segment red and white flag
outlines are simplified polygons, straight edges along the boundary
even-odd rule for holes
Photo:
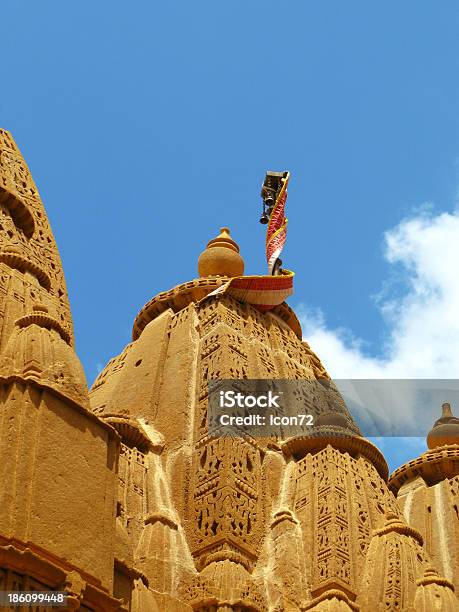
[[[287,185],[291,174],[287,172],[285,177],[282,179],[283,184],[275,203],[268,222],[266,241],[266,255],[269,273],[272,274],[276,260],[279,258],[285,244],[287,231],[287,224],[288,220],[285,216],[285,207],[287,196]]]

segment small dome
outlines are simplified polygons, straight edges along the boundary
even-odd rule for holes
[[[25,380],[35,380],[42,386],[48,387],[86,407],[89,406],[88,390],[84,372],[81,363],[72,348],[62,336],[59,322],[43,312],[34,310],[34,314],[23,317],[16,321],[16,325],[5,347],[0,370],[4,370],[4,374],[15,375]]]
[[[432,429],[428,434],[427,439],[427,444],[430,450],[442,446],[454,444],[459,444],[459,419],[455,417],[452,413],[451,407],[449,403],[445,402],[442,406],[442,416],[435,423]]]
[[[206,249],[201,254],[198,261],[198,270],[201,277],[216,276],[236,277],[244,274],[244,262],[239,253],[239,247],[235,241],[231,238],[229,229],[226,227],[220,228],[220,235],[209,242]]]

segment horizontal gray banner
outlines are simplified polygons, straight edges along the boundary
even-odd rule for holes
[[[363,435],[367,437],[425,437],[442,414],[442,405],[447,401],[453,408],[459,405],[459,380],[384,379],[345,379],[293,380],[277,379],[271,380],[257,379],[245,380],[224,379],[209,381],[208,412],[208,426],[210,435],[221,435],[287,438],[300,435],[320,435],[332,429],[344,435]]]

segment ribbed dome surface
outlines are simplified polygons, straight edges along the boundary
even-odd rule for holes
[[[5,376],[17,375],[25,379],[32,379],[44,386],[49,387],[83,405],[87,407],[89,402],[87,385],[83,368],[73,349],[62,338],[58,331],[33,323],[25,327],[16,326],[5,348],[4,354],[0,368],[0,375]]]

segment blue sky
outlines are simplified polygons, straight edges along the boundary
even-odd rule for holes
[[[27,160],[47,209],[64,263],[77,336],[77,348],[91,383],[100,368],[129,341],[134,315],[154,294],[197,276],[196,257],[222,224],[230,226],[245,258],[248,273],[264,271],[264,232],[258,221],[260,209],[259,188],[266,169],[292,171],[288,203],[289,233],[283,264],[297,272],[295,294],[289,302],[320,314],[320,325],[330,333],[344,329],[348,344],[374,359],[383,359],[394,330],[374,298],[389,287],[393,300],[407,294],[409,267],[406,258],[388,259],[385,232],[394,232],[426,202],[432,202],[431,218],[455,214],[458,184],[459,8],[456,2],[390,1],[383,4],[360,2],[241,0],[155,3],[107,1],[68,3],[5,0],[0,9],[2,28],[2,94],[0,98],[0,124],[11,131]],[[387,449],[393,465],[402,460],[399,449]]]

